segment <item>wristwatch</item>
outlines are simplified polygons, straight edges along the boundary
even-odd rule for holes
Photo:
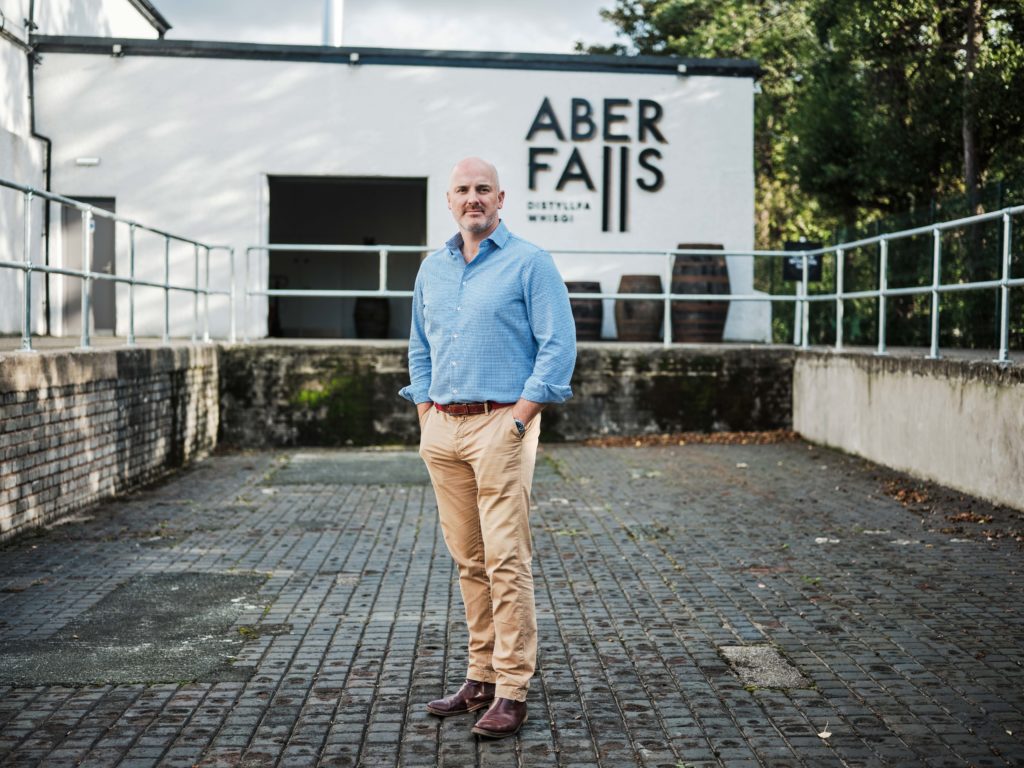
[[[526,429],[526,425],[517,418],[514,418],[514,423],[518,431],[519,436],[522,437],[524,436]]]

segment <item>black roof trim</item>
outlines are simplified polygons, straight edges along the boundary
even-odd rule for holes
[[[135,7],[158,32],[161,38],[172,26],[153,4],[147,0],[128,0]]]
[[[743,59],[708,59],[667,56],[632,56],[397,49],[357,47],[333,47],[155,39],[109,38],[35,35],[31,41],[41,53],[109,54],[113,45],[120,45],[120,55],[239,59],[352,64],[352,54],[358,55],[358,65],[389,65],[488,68],[495,69],[548,70],[702,76],[708,75],[757,78],[762,72],[756,61]]]

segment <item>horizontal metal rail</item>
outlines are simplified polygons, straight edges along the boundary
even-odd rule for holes
[[[945,293],[1000,289],[1000,346],[996,362],[1009,363],[1008,345],[1009,289],[1024,286],[1024,278],[1011,278],[1011,218],[1024,213],[1024,205],[1001,210],[819,248],[793,251],[694,249],[551,249],[551,255],[628,256],[660,256],[665,258],[664,280],[669,289],[660,293],[570,292],[568,298],[576,300],[661,301],[665,304],[663,339],[666,346],[672,344],[671,307],[676,302],[744,302],[763,301],[795,304],[795,344],[803,348],[809,348],[809,308],[812,303],[834,302],[836,314],[836,350],[843,347],[844,301],[856,299],[878,299],[878,354],[886,354],[886,300],[890,297],[932,294],[930,358],[938,358],[939,296]],[[246,248],[243,300],[243,317],[249,320],[249,296],[300,298],[412,297],[412,291],[387,290],[387,263],[389,253],[425,253],[434,249],[421,246],[322,244],[263,244]],[[258,251],[377,253],[380,258],[380,282],[377,290],[281,289],[250,289],[250,256]],[[680,255],[706,257],[786,258],[800,261],[802,275],[795,294],[681,294],[670,292],[673,259]],[[1002,279],[960,283],[941,283],[941,233],[995,220],[1003,221]],[[926,234],[933,237],[932,284],[917,286],[888,287],[888,248],[890,242]],[[843,268],[852,250],[872,245],[879,246],[879,288],[871,290],[845,291],[843,281]],[[830,254],[836,257],[836,291],[811,295],[809,289],[809,266],[811,258]]]
[[[1001,210],[814,249],[796,251],[692,249],[552,249],[552,255],[586,255],[600,257],[657,256],[664,258],[663,278],[666,290],[659,293],[569,293],[575,300],[662,301],[665,307],[663,342],[672,344],[671,308],[675,302],[741,302],[764,301],[796,305],[795,343],[806,349],[809,345],[809,308],[812,303],[834,302],[836,318],[835,348],[842,349],[844,302],[857,299],[878,300],[878,354],[886,354],[886,313],[888,297],[931,295],[931,343],[928,357],[939,358],[939,298],[942,294],[982,290],[999,290],[999,363],[1009,363],[1009,290],[1024,285],[1024,279],[1011,276],[1012,218],[1024,214],[1024,205]],[[129,345],[135,344],[135,286],[164,290],[164,343],[170,340],[170,291],[193,295],[192,340],[199,338],[199,296],[203,297],[203,340],[209,340],[209,296],[228,296],[230,309],[229,340],[235,340],[235,290],[234,247],[209,244],[140,223],[81,201],[2,179],[0,185],[24,195],[24,261],[0,261],[0,268],[19,270],[24,274],[22,336],[22,348],[31,350],[32,301],[31,280],[34,272],[63,275],[82,279],[82,347],[88,347],[92,281],[102,280],[129,285]],[[250,331],[250,297],[287,298],[354,298],[363,297],[410,298],[413,292],[387,289],[389,255],[393,253],[426,253],[434,249],[426,246],[303,244],[264,244],[245,248],[243,314],[245,339]],[[250,263],[253,252],[375,253],[379,255],[379,282],[377,290],[313,289],[272,289],[252,285]],[[794,294],[680,294],[671,292],[672,264],[676,256],[747,258],[788,258],[801,264],[802,277]],[[943,233],[990,221],[1002,221],[1001,279],[945,284],[941,279]],[[36,264],[31,261],[32,202],[36,198],[79,210],[83,220],[82,270]],[[890,287],[888,283],[888,255],[890,242],[924,235],[932,236],[932,282],[926,285]],[[112,275],[91,270],[91,223],[98,216],[129,228],[129,275]],[[877,289],[845,291],[843,281],[844,266],[856,249],[878,246],[879,281]],[[136,232],[146,232],[164,239],[164,281],[138,279],[135,275]],[[836,261],[835,291],[810,295],[809,265],[812,258],[833,254]],[[172,242],[193,247],[193,278],[190,286],[170,279],[170,249]],[[230,260],[231,284],[228,290],[210,288],[210,252],[227,250]],[[201,251],[203,256],[205,280],[200,278]]]
[[[199,298],[203,300],[202,340],[210,342],[209,319],[209,296],[227,295],[229,306],[229,341],[235,341],[235,283],[234,248],[227,245],[209,244],[152,227],[78,200],[0,178],[0,187],[11,189],[22,194],[24,223],[23,262],[0,260],[0,268],[19,270],[23,273],[21,349],[32,352],[32,273],[54,274],[81,279],[81,347],[91,347],[91,324],[92,284],[97,280],[127,285],[129,289],[128,331],[125,344],[132,347],[136,343],[135,326],[135,290],[137,286],[156,288],[164,291],[163,343],[170,343],[170,291],[182,292],[193,295],[193,319],[190,339],[197,342],[199,335]],[[34,263],[32,259],[32,205],[35,198],[79,210],[82,223],[82,270]],[[128,276],[92,271],[92,238],[93,222],[97,216],[128,227],[129,237],[129,272]],[[136,234],[140,231],[156,235],[164,240],[164,278],[162,282],[137,278],[135,274],[136,258]],[[170,246],[172,242],[193,247],[193,281],[191,285],[170,283]],[[210,254],[214,251],[226,251],[229,258],[230,284],[228,290],[210,288],[209,270]],[[201,285],[199,276],[200,250],[204,253],[205,283]]]

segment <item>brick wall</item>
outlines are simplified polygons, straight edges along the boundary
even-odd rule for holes
[[[0,354],[0,539],[150,481],[214,448],[218,425],[218,348],[210,346],[182,346],[154,349],[130,349]]]

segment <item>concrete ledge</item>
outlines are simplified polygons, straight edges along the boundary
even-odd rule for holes
[[[23,352],[0,352],[0,393],[37,391],[55,387],[75,386],[97,381],[134,378],[140,375],[166,373],[184,368],[215,364],[218,348],[212,345],[182,345],[166,347],[122,347],[110,349],[82,349]]]
[[[793,395],[793,426],[804,438],[1018,509],[1024,509],[1024,367],[1002,365],[976,360],[931,360],[914,357],[809,351],[797,354],[794,370]]]
[[[580,343],[573,383],[574,398],[544,411],[543,434],[547,440],[575,440],[611,435],[632,435],[689,431],[752,431],[790,428],[791,422],[793,348],[756,345],[676,345],[666,348],[662,344]]]
[[[547,441],[574,440],[605,435],[656,433],[695,430],[764,430],[791,426],[792,348],[737,345],[679,345],[600,343],[580,343],[571,400],[545,410],[542,437]],[[414,408],[396,394],[408,381],[406,343],[259,343],[223,347],[221,366],[221,442],[247,448],[283,446],[334,446],[397,443],[415,446],[420,436]]]

